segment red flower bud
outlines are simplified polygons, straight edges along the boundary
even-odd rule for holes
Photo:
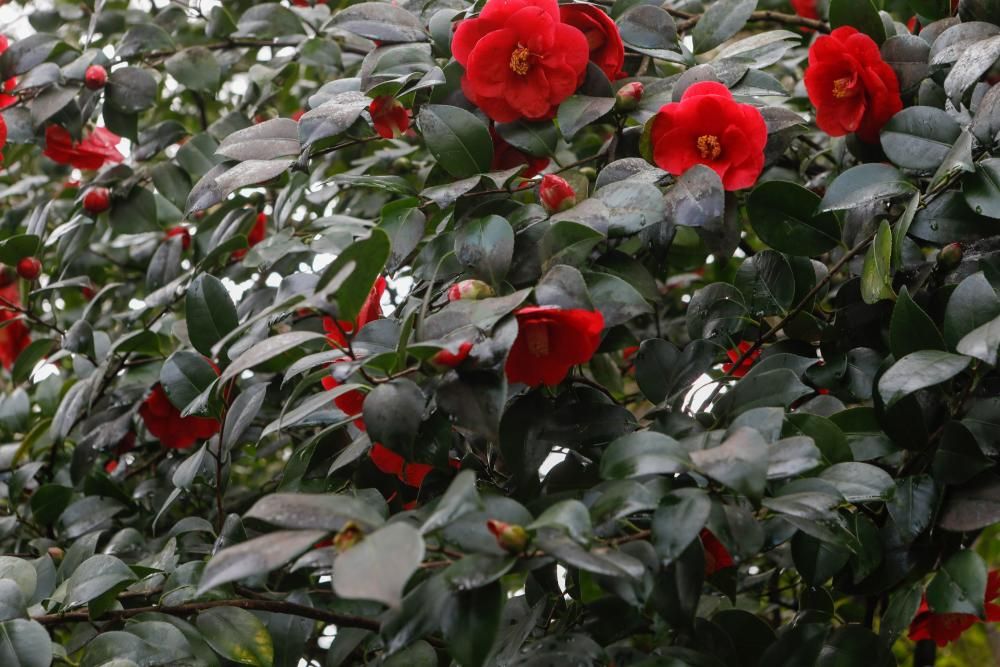
[[[616,99],[615,108],[620,111],[631,111],[637,108],[643,95],[644,87],[642,83],[637,81],[628,83],[621,87],[616,94]]]
[[[461,364],[468,356],[473,346],[471,342],[466,341],[461,344],[455,353],[447,349],[443,349],[438,352],[431,358],[430,363],[434,366],[441,368],[455,368]]]
[[[93,215],[102,213],[110,208],[110,192],[107,188],[101,187],[90,188],[84,196],[83,201],[83,207],[85,211]]]
[[[180,224],[167,230],[166,234],[166,238],[169,239],[176,236],[180,236],[183,249],[187,251],[190,247],[191,241],[191,235],[188,229]]]
[[[364,536],[363,532],[358,525],[352,521],[348,521],[332,540],[333,546],[340,552],[348,550],[362,540]]]
[[[547,212],[552,213],[563,211],[576,205],[576,194],[571,185],[562,177],[552,174],[547,174],[543,178],[539,187],[539,198]]]
[[[462,299],[467,299],[476,300],[494,296],[495,293],[491,286],[482,281],[473,279],[461,281],[451,286],[448,292],[448,297],[449,301],[456,301]]]
[[[105,86],[108,77],[107,72],[103,66],[99,65],[92,65],[86,69],[84,79],[86,87],[92,90],[97,90]]]
[[[36,257],[24,257],[17,263],[17,272],[20,277],[26,280],[33,281],[38,278],[41,272],[41,263]]]
[[[520,553],[524,551],[528,543],[530,538],[526,530],[521,525],[513,525],[497,520],[491,519],[487,521],[487,528],[491,534],[495,537],[499,546],[510,553]]]
[[[963,249],[959,243],[951,243],[942,248],[939,252],[937,259],[938,264],[944,269],[949,270],[955,268],[961,263],[963,256]]]

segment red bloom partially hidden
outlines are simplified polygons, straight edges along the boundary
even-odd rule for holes
[[[0,116],[0,163],[2,163],[3,157],[2,150],[6,143],[7,139],[8,131],[6,123],[2,116]]]
[[[565,378],[572,366],[589,361],[599,345],[604,324],[604,319],[600,312],[580,309],[566,309],[532,306],[520,309],[515,313],[518,324],[518,333],[507,360],[505,369],[508,380],[513,383],[518,382],[534,387],[542,384],[557,385]]]
[[[719,571],[735,565],[731,555],[723,544],[717,539],[713,533],[706,528],[702,528],[699,536],[702,543],[705,555],[705,577],[710,576]]]
[[[263,212],[259,212],[254,225],[247,234],[248,248],[242,248],[233,252],[231,257],[235,260],[240,260],[245,257],[249,249],[264,240],[266,233],[267,217]]]
[[[736,190],[753,186],[762,170],[764,163],[764,148],[767,141],[767,128],[761,112],[751,105],[735,102],[729,90],[720,83],[706,81],[693,84],[685,90],[680,102],[666,104],[659,111],[653,122],[651,133],[654,160],[657,165],[675,176],[679,176],[696,164],[704,164],[718,173],[726,190]]]
[[[591,61],[595,63],[611,81],[626,75],[622,70],[624,60],[624,46],[617,25],[606,12],[594,5],[581,3],[573,3],[560,5],[560,14],[563,22],[580,30],[587,40]]]
[[[816,0],[789,0],[796,14],[802,18],[815,19],[819,19],[819,17]]]
[[[464,94],[496,122],[511,122],[521,118],[538,119],[552,118],[560,103],[572,94],[583,80],[590,52],[587,40],[579,29],[561,22],[560,11],[556,0],[488,0],[478,17],[461,21],[451,42],[454,58],[466,69],[461,84]]]
[[[755,361],[759,358],[761,351],[759,348],[743,360],[737,368],[736,363],[752,346],[752,343],[748,341],[741,341],[736,348],[732,348],[727,350],[726,354],[730,361],[723,364],[722,367],[723,372],[738,378],[745,376]]]
[[[347,340],[344,334],[352,334],[370,322],[382,318],[381,298],[387,286],[386,279],[380,274],[369,293],[355,321],[339,320],[335,322],[332,318],[326,316],[322,322],[330,343],[342,348],[346,348]]]
[[[432,465],[420,463],[408,463],[401,455],[378,443],[374,443],[369,455],[375,466],[383,473],[394,475],[405,484],[416,488],[420,487],[425,477],[434,469]]]
[[[491,164],[491,170],[500,171],[511,169],[520,165],[528,165],[521,173],[523,178],[532,178],[538,174],[547,167],[550,161],[549,157],[536,157],[526,154],[505,141],[495,130],[491,124],[489,130],[493,143],[493,158]]]
[[[46,147],[42,154],[60,164],[67,164],[82,170],[96,170],[108,163],[121,163],[125,157],[115,148],[122,139],[103,127],[95,128],[91,134],[85,137],[79,142],[74,142],[69,132],[60,126],[51,125],[46,128]]]
[[[139,414],[150,434],[159,439],[163,446],[175,449],[185,449],[191,447],[198,440],[210,438],[220,430],[220,423],[217,419],[193,416],[181,417],[180,410],[171,403],[162,385],[157,383],[139,409]]]
[[[191,235],[188,229],[182,225],[177,225],[166,230],[166,239],[168,239],[179,236],[181,240],[182,248],[187,251],[190,247],[191,241]]]
[[[348,416],[362,415],[363,405],[366,395],[361,390],[351,390],[337,396],[333,401],[337,408]],[[326,376],[321,379],[323,387],[327,390],[332,390],[343,384],[331,376]],[[352,422],[362,431],[366,430],[365,424],[363,418],[359,417]],[[336,360],[343,361],[347,358]]]
[[[16,96],[8,94],[12,92],[17,83],[16,78],[11,78],[6,80],[0,88],[0,110],[11,106],[19,100]],[[0,54],[6,51],[9,46],[8,38],[4,35],[0,34]],[[3,131],[3,137],[0,141],[0,149],[6,141],[6,127],[4,124]],[[1,124],[3,119],[0,119]],[[3,155],[0,155],[1,160]]]
[[[401,135],[406,132],[410,124],[411,112],[407,109],[397,100],[390,96],[381,96],[374,99],[370,105],[369,110],[375,130],[383,138],[390,139]]]
[[[10,370],[21,352],[31,343],[30,332],[17,310],[6,306],[21,306],[19,288],[16,281],[0,288],[0,361],[5,369]]]
[[[818,37],[809,50],[809,66],[805,71],[804,83],[811,102],[816,108],[816,121],[819,128],[831,136],[841,136],[854,132],[863,142],[878,143],[880,129],[896,113],[902,109],[898,80],[894,71],[882,58],[878,45],[868,36],[848,25],[833,30],[832,34]]]
[[[465,361],[469,354],[473,346],[472,342],[466,341],[460,344],[457,350],[453,352],[446,348],[439,351],[431,358],[431,364],[443,368],[455,368]]]
[[[932,639],[940,648],[958,639],[964,632],[980,620],[976,615],[961,613],[936,613],[931,611],[925,594],[915,617],[911,623],[908,635],[912,641]],[[1000,605],[993,602],[1000,596],[1000,569],[989,572],[984,600],[987,622],[1000,622]]]

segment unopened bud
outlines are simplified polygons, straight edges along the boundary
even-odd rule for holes
[[[494,296],[495,293],[491,286],[482,281],[473,279],[467,279],[459,282],[451,286],[448,291],[448,297],[449,301],[455,301],[463,299],[477,300]]]
[[[571,185],[562,177],[552,174],[547,174],[543,178],[539,187],[539,198],[546,211],[552,213],[564,211],[576,205],[576,194]]]
[[[55,561],[61,561],[64,556],[64,550],[58,547],[50,547],[47,551],[49,556]]]
[[[578,172],[581,175],[592,181],[596,179],[597,175],[597,170],[592,167],[587,166],[579,168]]]
[[[956,268],[962,260],[963,256],[963,251],[960,243],[952,243],[942,248],[939,253],[937,259],[938,264],[944,269],[948,270]]]
[[[487,521],[487,527],[490,532],[496,539],[498,545],[505,550],[511,553],[522,553],[525,549],[530,538],[527,532],[522,526],[509,524],[498,520],[491,519]]]
[[[635,81],[626,84],[620,88],[616,94],[615,109],[619,111],[634,111],[638,106],[644,93],[644,87],[642,83]]]
[[[333,539],[333,544],[339,553],[347,550],[354,546],[363,539],[364,534],[360,527],[352,521],[348,521]]]
[[[404,155],[395,159],[392,163],[392,170],[396,173],[405,173],[410,171],[413,166],[412,160]]]

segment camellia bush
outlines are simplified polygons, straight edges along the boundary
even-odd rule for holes
[[[1000,156],[1000,3],[995,0],[773,0],[597,0],[463,0],[328,2],[58,0],[0,6],[0,480],[0,663],[3,667],[306,666],[377,665],[696,667],[986,666],[1000,660],[1000,543]]]

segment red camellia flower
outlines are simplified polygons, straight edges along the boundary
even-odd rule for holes
[[[726,190],[736,190],[753,186],[762,170],[764,162],[764,149],[767,139],[767,127],[759,110],[750,105],[735,102],[729,90],[720,83],[706,81],[693,84],[685,90],[680,102],[666,104],[659,111],[653,122],[651,133],[654,160],[657,165],[677,177],[696,164],[704,164],[718,173]]]
[[[103,127],[95,128],[92,133],[79,142],[74,142],[69,132],[60,126],[50,125],[46,130],[46,147],[42,154],[60,164],[67,164],[82,170],[97,170],[107,163],[121,163],[125,157],[115,148],[122,139]]]
[[[736,363],[741,357],[746,352],[752,347],[752,343],[748,341],[741,341],[736,348],[728,349],[726,354],[730,361],[723,364],[722,367],[723,372],[738,378],[745,376],[755,361],[759,358],[761,351],[759,348],[744,359],[737,368]]]
[[[564,211],[576,205],[576,194],[571,185],[563,178],[554,174],[546,174],[542,179],[539,188],[539,198],[543,207],[547,212],[552,213]]]
[[[931,611],[925,594],[915,617],[911,623],[908,635],[911,640],[934,640],[940,648],[957,639],[969,628],[980,620],[976,615],[961,613],[936,613]],[[984,600],[987,622],[1000,622],[1000,605],[993,602],[1000,596],[1000,569],[989,572]]]
[[[381,303],[380,302],[387,285],[385,278],[380,274],[369,293],[355,321],[340,320],[336,321],[329,317],[324,318],[323,323],[324,328],[331,343],[342,348],[346,348],[347,340],[344,334],[352,334],[368,323],[382,317]]]
[[[841,136],[854,132],[863,142],[874,143],[878,141],[881,128],[893,115],[902,109],[898,80],[892,68],[882,59],[879,48],[870,37],[849,26],[834,29],[831,34],[818,37],[809,50],[809,65],[805,72],[804,83],[811,102],[816,108],[816,122],[820,129],[832,136]]]
[[[548,157],[536,157],[526,154],[505,141],[495,130],[491,123],[489,130],[493,143],[494,152],[490,170],[499,171],[510,169],[520,165],[528,165],[520,174],[525,178],[532,178],[538,174],[547,167],[550,161]]]
[[[390,139],[401,135],[406,132],[410,124],[411,112],[407,109],[397,100],[390,96],[379,96],[373,100],[369,106],[369,110],[375,130],[383,138]]]
[[[259,212],[254,225],[247,234],[248,247],[237,250],[232,253],[232,258],[239,261],[245,257],[249,249],[264,240],[266,233],[267,216],[263,212]]]
[[[185,449],[191,447],[197,440],[210,438],[220,430],[220,423],[217,419],[193,416],[181,417],[180,410],[171,403],[162,385],[157,383],[139,409],[139,414],[150,434],[157,438],[164,447],[175,449]]]
[[[617,25],[606,12],[594,5],[581,3],[560,4],[560,15],[563,22],[580,30],[585,37],[589,48],[589,59],[597,65],[611,81],[626,75],[622,70],[624,60],[624,48]]]
[[[298,109],[290,115],[290,118],[295,121],[298,122],[301,118],[306,112],[304,109]]]
[[[604,327],[604,319],[600,312],[580,309],[563,309],[548,307],[531,306],[522,308],[515,313],[518,324],[518,333],[507,360],[505,369],[508,380],[513,383],[520,382],[533,387],[542,384],[557,385],[565,378],[572,366],[590,361],[600,342],[600,335]]]
[[[30,332],[27,326],[15,308],[21,306],[19,289],[16,281],[0,288],[0,361],[5,369],[10,370],[20,353],[31,343]]]
[[[190,248],[191,240],[191,235],[188,229],[182,225],[177,225],[166,230],[166,239],[180,236],[183,250],[187,250]]]
[[[17,82],[15,77],[6,80],[0,88],[0,110],[11,106],[17,102],[18,98],[10,94],[16,86]],[[6,51],[9,46],[8,38],[4,35],[0,34],[0,54]],[[6,127],[4,123],[3,128],[3,140],[0,140],[0,147],[2,147],[6,139]],[[3,124],[2,118],[0,124]]]
[[[579,29],[561,22],[557,0],[488,0],[478,17],[460,21],[451,44],[454,57],[465,69],[461,87],[465,95],[496,122],[511,122],[521,118],[538,119],[551,118],[560,103],[572,94],[583,80],[590,52],[587,40]]]
[[[706,528],[701,530],[699,537],[700,537],[705,554],[705,577],[710,576],[719,571],[735,565],[731,555],[726,548],[716,537],[713,533]]]

